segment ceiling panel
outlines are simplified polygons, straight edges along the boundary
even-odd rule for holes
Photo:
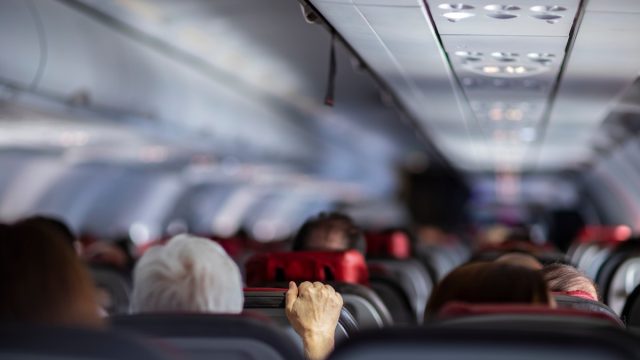
[[[393,1],[377,1],[375,5],[360,5],[358,1],[353,3],[322,1],[311,1],[315,6],[365,61],[368,65],[389,87],[398,97],[404,106],[441,150],[448,154],[450,159],[462,167],[474,166],[477,161],[476,155],[482,152],[475,144],[474,138],[479,136],[480,132],[451,71],[434,29],[430,25],[424,3],[418,1],[397,3]],[[461,158],[457,156],[460,146],[469,151],[462,151]]]
[[[469,1],[462,3],[437,0],[426,0],[440,34],[460,34],[522,36],[567,36],[571,28],[580,0],[557,0],[552,3],[525,0],[512,1],[507,4],[501,4],[491,0],[481,0]]]
[[[554,155],[559,161],[572,164],[590,157],[592,153],[593,142],[601,124],[623,93],[640,74],[640,42],[637,37],[640,32],[640,13],[604,12],[592,11],[592,7],[597,10],[603,9],[603,2],[589,2],[576,39],[550,116],[543,147],[570,142],[581,149],[579,152],[566,152],[558,147]],[[619,9],[623,2],[613,2]]]

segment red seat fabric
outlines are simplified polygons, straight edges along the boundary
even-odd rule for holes
[[[592,242],[614,244],[628,240],[631,237],[632,233],[631,229],[625,225],[621,225],[619,226],[588,226],[584,228],[576,240],[579,243],[588,243]]]
[[[407,259],[411,257],[411,250],[410,241],[407,235],[400,231],[396,231],[388,233],[370,233],[365,236],[367,243],[367,256],[378,258]]]
[[[355,250],[340,252],[324,252],[312,251],[290,252],[258,254],[252,257],[246,264],[246,270],[247,286],[259,286],[270,283],[286,281],[319,281],[323,282],[332,281],[367,285],[369,276],[368,271],[363,255]]]
[[[453,318],[474,316],[493,315],[523,315],[546,316],[569,317],[598,319],[613,323],[617,326],[621,325],[605,313],[600,312],[596,312],[565,308],[552,308],[544,306],[521,304],[473,304],[458,302],[453,302],[446,305],[438,314],[438,319],[444,320]]]
[[[577,297],[588,300],[594,301],[598,301],[598,299],[593,297],[593,295],[585,291],[577,290],[573,290],[575,291],[557,292],[552,293],[555,295],[564,295]]]

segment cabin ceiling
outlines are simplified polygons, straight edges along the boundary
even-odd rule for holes
[[[593,160],[594,146],[601,125],[620,97],[640,74],[640,42],[636,39],[640,29],[640,4],[632,0],[557,0],[550,3],[518,0],[506,3],[484,0],[451,3],[443,0],[310,0],[309,2],[343,37],[397,96],[402,104],[447,157],[460,168],[476,171],[545,171],[572,168]]]

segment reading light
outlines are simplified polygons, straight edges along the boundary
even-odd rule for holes
[[[449,20],[451,22],[455,22],[466,19],[467,18],[475,16],[476,15],[468,12],[448,12],[442,15]]]
[[[486,66],[482,67],[482,72],[486,74],[496,74],[500,72],[502,70],[497,66]]]

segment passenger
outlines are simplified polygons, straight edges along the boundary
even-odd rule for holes
[[[542,273],[546,281],[551,292],[561,293],[562,294],[579,297],[594,301],[599,301],[597,287],[594,282],[580,271],[571,265],[559,264],[553,264],[547,266],[542,269]]]
[[[516,266],[509,264],[491,262],[477,262],[464,265],[454,270],[441,281],[435,288],[428,302],[425,313],[426,317],[434,317],[448,302],[485,303],[512,303],[553,306],[551,297],[541,273],[521,266]]]
[[[293,250],[298,251],[308,250],[313,251],[343,251],[353,249],[360,251],[362,254],[366,254],[366,242],[363,234],[361,230],[353,221],[349,216],[335,212],[329,213],[321,213],[317,216],[309,219],[302,226],[294,239]]]
[[[173,312],[177,311],[239,314],[243,309],[243,285],[240,272],[237,266],[219,245],[211,240],[185,235],[177,235],[165,245],[150,248],[139,261],[134,270],[134,287],[131,306],[132,312]],[[306,355],[308,359],[323,359],[330,353],[334,344],[334,334],[343,302],[341,296],[330,286],[319,283],[304,282],[299,287],[291,281],[286,297],[286,315],[295,331],[299,334],[303,341]]]
[[[501,263],[508,264],[516,266],[520,266],[534,270],[543,270],[543,265],[533,256],[525,253],[513,252],[502,255],[495,260],[496,263]]]
[[[94,288],[89,274],[69,244],[68,239],[59,232],[32,222],[27,221],[11,225],[0,225],[0,309],[0,322],[21,322],[41,324],[98,327],[102,324]]]
[[[55,231],[67,241],[72,247],[76,253],[80,256],[82,255],[82,246],[79,240],[68,226],[62,221],[56,218],[45,216],[33,216],[20,221],[19,224],[24,224],[36,226],[41,226],[49,228],[51,231]]]

